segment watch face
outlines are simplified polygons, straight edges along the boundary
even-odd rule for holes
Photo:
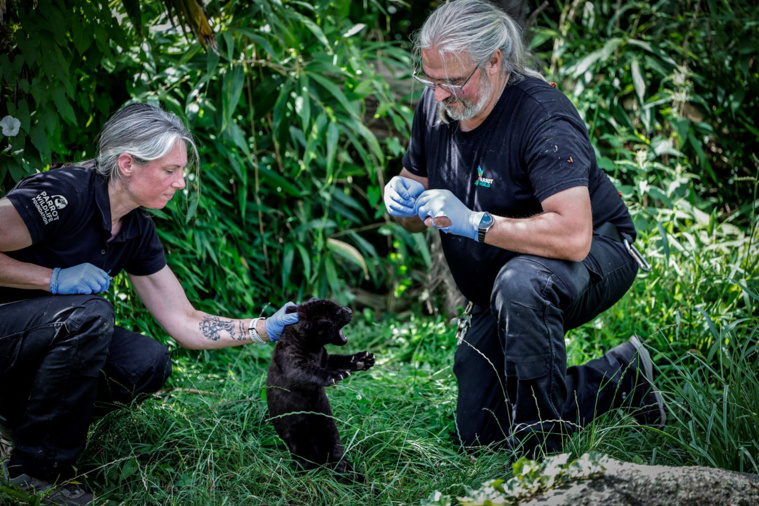
[[[493,223],[493,216],[486,212],[481,219],[479,226],[481,228],[485,228],[490,227]]]

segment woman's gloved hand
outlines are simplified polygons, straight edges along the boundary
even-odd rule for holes
[[[107,291],[110,284],[110,277],[105,271],[89,263],[84,263],[68,268],[54,268],[50,283],[50,290],[51,294],[95,294]]]
[[[297,312],[286,313],[286,308],[297,305],[292,302],[288,302],[283,306],[272,316],[266,319],[265,322],[266,331],[270,341],[278,341],[286,325],[297,323],[299,317]]]

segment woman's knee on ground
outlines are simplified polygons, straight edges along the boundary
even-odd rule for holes
[[[107,403],[117,402],[123,404],[128,404],[140,397],[157,392],[162,388],[170,376],[172,371],[171,359],[168,349],[160,343],[150,338],[138,334],[130,333],[133,337],[139,337],[141,341],[125,346],[114,346],[111,350],[111,355],[102,372],[98,397],[99,401]]]

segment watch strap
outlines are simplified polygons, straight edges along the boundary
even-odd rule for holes
[[[256,318],[252,319],[248,329],[249,336],[252,341],[259,344],[269,344],[257,331],[256,327],[258,320],[266,320],[262,317],[260,318]]]

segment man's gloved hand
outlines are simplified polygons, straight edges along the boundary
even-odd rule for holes
[[[478,228],[484,212],[474,212],[467,208],[450,190],[437,189],[426,191],[417,198],[415,210],[423,222],[429,217],[433,220],[432,225],[446,233],[450,233],[466,237],[478,241]],[[435,222],[435,218],[446,217],[451,221],[450,226],[438,226]]]
[[[399,176],[395,176],[389,181],[384,190],[384,200],[387,211],[391,216],[406,218],[412,217],[416,214],[414,207],[416,197],[424,191],[424,186],[415,180]]]
[[[288,302],[283,306],[272,316],[266,319],[265,322],[266,331],[270,341],[278,341],[286,325],[297,323],[299,317],[297,312],[290,313],[286,313],[286,308],[292,306],[297,306],[292,302]]]
[[[50,290],[51,294],[95,294],[107,291],[110,284],[110,277],[105,271],[89,263],[84,263],[68,268],[54,268],[50,283]]]

